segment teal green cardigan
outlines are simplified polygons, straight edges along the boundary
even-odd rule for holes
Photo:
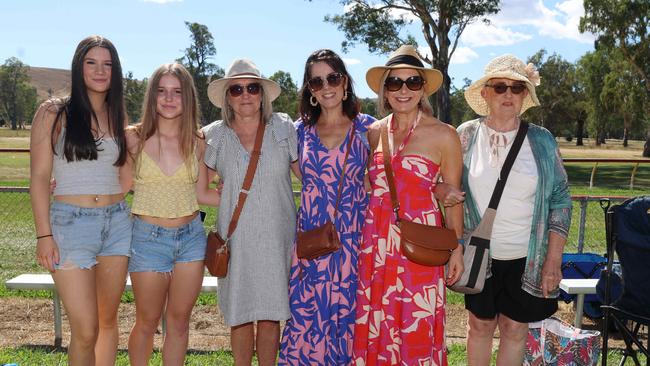
[[[541,271],[547,253],[549,232],[552,231],[565,238],[568,236],[571,220],[572,201],[570,196],[567,177],[556,141],[550,132],[544,128],[530,123],[527,135],[537,167],[538,179],[535,197],[532,225],[525,270],[522,279],[522,289],[534,296],[543,297],[541,286]],[[462,124],[457,129],[461,141],[464,164],[462,182],[463,189],[466,193],[464,209],[464,237],[467,238],[480,222],[482,213],[479,213],[476,203],[469,188],[468,179],[472,153],[475,143],[480,120],[476,119]],[[558,289],[550,296],[555,297],[560,293]],[[500,205],[497,209],[508,209]]]

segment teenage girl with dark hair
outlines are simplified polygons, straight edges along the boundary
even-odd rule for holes
[[[30,193],[36,228],[36,254],[38,263],[51,272],[58,292],[64,304],[71,328],[71,338],[68,352],[70,365],[114,365],[118,342],[117,311],[125,283],[131,239],[131,221],[119,178],[120,167],[125,163],[127,154],[124,129],[127,123],[123,100],[122,72],[117,52],[111,41],[99,36],[90,36],[79,43],[72,61],[71,72],[72,79],[70,96],[62,100],[47,101],[40,106],[34,117],[30,143],[31,173]],[[50,204],[50,181],[53,176],[56,180],[54,199]]]

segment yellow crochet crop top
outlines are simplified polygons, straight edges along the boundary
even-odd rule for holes
[[[179,166],[171,176],[166,176],[153,159],[146,153],[142,151],[136,161],[134,185],[134,192],[131,211],[134,214],[165,218],[176,218],[190,215],[199,209],[196,195],[195,186],[198,176],[198,160],[193,156],[188,167],[186,163]]]

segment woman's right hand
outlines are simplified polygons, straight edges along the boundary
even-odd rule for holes
[[[58,248],[52,236],[48,236],[37,240],[37,244],[36,257],[38,264],[46,269],[52,273],[55,271],[55,264],[58,265],[60,259],[59,254]]]

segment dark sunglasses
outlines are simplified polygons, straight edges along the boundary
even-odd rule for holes
[[[324,81],[320,76],[309,79],[307,83],[312,92],[320,91],[324,86],[326,79],[327,84],[333,87],[337,87],[342,84],[343,79],[343,75],[338,72],[332,72],[326,76]]]
[[[502,94],[506,93],[506,92],[509,87],[512,93],[513,94],[521,94],[524,90],[528,89],[527,88],[525,84],[518,84],[508,85],[504,83],[497,83],[499,84],[495,84],[491,85],[487,84],[484,86],[493,88],[496,93],[498,94]]]
[[[261,87],[260,83],[252,83],[245,86],[238,84],[231,85],[228,89],[229,93],[232,97],[238,97],[243,94],[245,90],[251,95],[258,95],[260,92],[262,87]]]
[[[405,83],[407,88],[412,91],[416,91],[421,90],[426,82],[421,76],[412,76],[404,80],[397,77],[388,77],[385,82],[384,85],[388,91],[394,92],[400,90]]]

